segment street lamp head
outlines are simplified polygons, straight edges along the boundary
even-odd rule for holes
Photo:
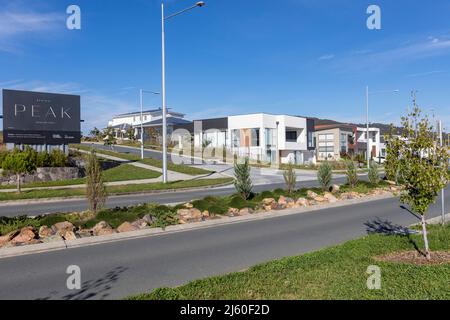
[[[205,6],[206,5],[205,2],[201,1],[200,1],[196,3],[196,6],[201,7]]]

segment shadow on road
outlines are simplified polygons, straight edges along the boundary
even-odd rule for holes
[[[103,300],[109,297],[109,290],[111,290],[114,284],[118,281],[121,274],[125,272],[128,269],[124,267],[117,267],[107,273],[102,277],[96,280],[85,281],[82,285],[81,290],[77,290],[70,294],[66,295],[61,298],[57,297],[57,292],[56,294],[43,298],[37,300],[49,300],[53,299],[62,300],[89,300],[87,299]]]

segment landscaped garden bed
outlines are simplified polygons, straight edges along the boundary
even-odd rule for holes
[[[388,193],[398,192],[400,188],[385,182],[377,185],[361,182],[354,187],[332,185],[329,192],[324,192],[320,189],[301,189],[290,193],[281,189],[254,194],[247,200],[238,195],[222,197],[208,197],[175,206],[169,206],[150,204],[121,208],[106,209],[95,215],[89,212],[50,215],[33,218],[24,217],[8,218],[0,218],[0,246],[7,247],[61,240],[73,240],[81,238],[116,233],[136,231],[147,228],[163,228],[169,225],[192,223],[213,219],[219,219],[224,216],[230,217],[243,216],[265,212],[308,207],[352,199],[358,199],[370,195],[378,195]]]

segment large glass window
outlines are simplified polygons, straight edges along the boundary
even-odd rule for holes
[[[240,130],[232,130],[232,143],[233,147],[237,147],[236,148],[240,147]]]
[[[251,146],[254,147],[259,147],[260,145],[260,129],[252,129],[251,132]]]

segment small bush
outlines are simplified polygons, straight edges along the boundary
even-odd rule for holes
[[[327,162],[323,162],[320,166],[317,173],[318,181],[321,187],[324,191],[329,189],[330,185],[331,185],[333,173],[332,175],[332,166]]]
[[[67,157],[64,152],[60,151],[62,150],[54,149],[51,153],[50,157],[51,159],[51,167],[65,167],[67,163]]]
[[[378,165],[374,162],[376,161],[371,161],[368,174],[369,181],[374,185],[376,185],[380,182],[380,178],[379,174]]]
[[[231,208],[241,209],[246,208],[254,208],[255,205],[252,203],[248,201],[246,201],[239,196],[234,196],[229,200],[228,205]]]
[[[347,184],[352,188],[356,186],[358,182],[357,168],[354,162],[355,161],[347,161],[347,168],[346,172],[347,180]]]
[[[242,198],[246,200],[250,197],[252,192],[253,186],[250,175],[251,169],[249,162],[249,158],[245,158],[244,163],[241,164],[235,163],[234,168],[235,180],[234,184],[237,191],[242,197]]]

